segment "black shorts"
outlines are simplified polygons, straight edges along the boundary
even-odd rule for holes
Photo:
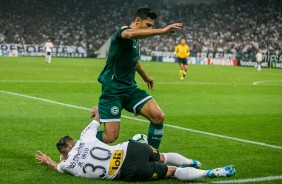
[[[160,156],[159,151],[144,143],[134,142],[136,141],[130,141],[128,145],[126,156],[126,157],[120,171],[120,178],[121,180],[132,181],[140,181],[157,180],[165,177],[167,173],[168,168],[166,165],[159,162],[160,158]]]
[[[51,55],[51,52],[47,52],[46,55]]]
[[[181,64],[187,65],[187,58],[179,58],[178,56],[177,60],[178,58],[178,63]]]

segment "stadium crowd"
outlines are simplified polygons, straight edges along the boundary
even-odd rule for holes
[[[137,0],[125,0],[121,1],[111,0],[102,1],[80,0],[24,0],[20,1],[14,0],[0,0],[0,44],[7,43],[32,44],[43,44],[48,38],[52,38],[54,45],[70,45],[81,46],[93,52],[97,51],[116,29],[124,25],[129,25],[133,14],[136,8],[142,6],[149,6],[156,11],[159,17],[156,21],[156,27],[162,27],[168,24],[176,22],[184,22],[184,27],[179,34],[169,35],[162,37],[157,36],[151,39],[145,39],[141,41],[143,51],[150,51],[154,50],[163,51],[172,51],[182,36],[186,38],[192,52],[211,52],[215,51],[220,52],[252,52],[259,48],[267,49],[280,53],[282,46],[282,1],[278,0],[270,0],[266,1],[262,0],[235,0],[215,1],[209,4],[163,4],[158,1],[157,2],[146,0],[141,1]]]

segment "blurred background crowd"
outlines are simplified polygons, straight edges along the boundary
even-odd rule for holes
[[[179,22],[184,23],[184,28],[176,34],[161,36],[156,36],[152,38],[141,40],[141,46],[144,51],[173,51],[175,46],[182,37],[186,38],[188,44],[192,52],[226,52],[230,53],[255,52],[258,48],[267,49],[273,52],[281,53],[282,43],[282,0],[216,0],[209,3],[196,3],[175,4],[171,1],[151,0],[106,0],[102,1],[94,0],[23,0],[0,0],[0,44],[8,43],[27,44],[43,44],[48,38],[52,39],[54,45],[69,45],[82,46],[92,52],[96,52],[105,42],[115,30],[125,25],[130,25],[134,12],[138,7],[145,6],[149,6],[158,14],[158,18],[155,23],[155,28],[160,28],[172,23]]]

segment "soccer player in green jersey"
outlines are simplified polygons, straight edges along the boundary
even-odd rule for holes
[[[139,8],[136,12],[132,24],[129,26],[125,26],[119,29],[112,35],[106,65],[97,80],[102,84],[102,93],[99,99],[99,103],[100,121],[104,123],[104,131],[99,131],[97,135],[98,139],[106,143],[113,143],[118,137],[119,133],[122,108],[137,115],[141,115],[149,120],[150,122],[148,133],[148,143],[155,148],[159,148],[163,134],[164,113],[159,107],[154,99],[145,91],[138,88],[135,79],[135,73],[137,72],[147,84],[150,90],[154,90],[154,81],[143,69],[139,61],[140,55],[140,47],[138,39],[146,38],[156,35],[161,35],[176,32],[174,31],[181,28],[183,23],[175,23],[160,29],[153,29],[154,21],[157,17],[156,13],[149,8]]]

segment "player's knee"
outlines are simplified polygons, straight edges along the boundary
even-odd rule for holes
[[[160,112],[156,113],[152,116],[152,120],[151,121],[156,124],[162,124],[164,121],[164,117],[165,119],[164,114],[161,110]]]
[[[111,132],[109,133],[105,133],[103,136],[103,141],[106,143],[113,143],[118,137],[118,133],[116,132]]]
[[[162,153],[160,153],[160,160],[159,161],[160,163],[164,163],[165,161],[165,155]]]
[[[168,166],[167,175],[166,173],[166,178],[172,177],[176,171],[177,167],[173,166]]]

